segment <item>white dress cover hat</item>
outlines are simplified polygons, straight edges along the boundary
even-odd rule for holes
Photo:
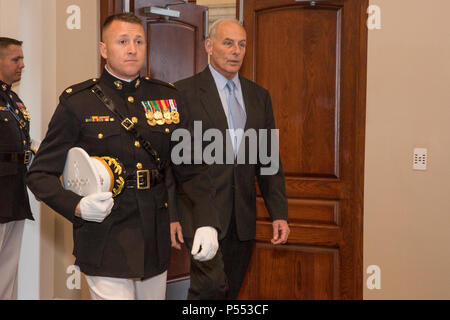
[[[94,193],[103,192],[112,192],[114,197],[120,194],[125,184],[125,180],[122,176],[123,166],[118,159],[107,157],[90,157],[88,153],[82,148],[76,147],[69,150],[66,160],[64,170],[62,175],[64,188],[73,192],[81,196],[86,196]]]

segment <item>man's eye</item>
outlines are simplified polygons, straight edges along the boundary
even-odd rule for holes
[[[125,40],[120,40],[120,44],[124,45],[125,44],[128,42]]]

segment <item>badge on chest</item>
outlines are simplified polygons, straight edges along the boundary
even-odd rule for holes
[[[167,124],[180,124],[180,116],[178,112],[176,100],[172,99],[166,100],[160,100],[142,101],[141,103],[144,108],[146,114],[147,122],[150,126],[162,125]]]

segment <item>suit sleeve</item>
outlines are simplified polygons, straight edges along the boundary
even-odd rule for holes
[[[272,220],[288,220],[288,208],[285,187],[285,179],[280,157],[279,154],[279,147],[278,143],[274,146],[271,142],[272,135],[277,134],[279,133],[271,130],[275,129],[275,123],[270,95],[265,89],[264,92],[264,101],[266,121],[265,122],[265,129],[267,129],[267,142],[266,147],[269,152],[273,147],[278,156],[277,160],[278,171],[273,174],[264,174],[263,169],[274,165],[272,161],[264,165],[260,163],[258,164],[257,173],[257,181],[260,189],[267,209]],[[274,153],[271,154],[271,159],[273,159]],[[276,138],[275,141],[279,141]],[[272,170],[266,170],[269,172]]]
[[[170,166],[168,166],[165,171],[165,183],[168,193],[168,200],[169,206],[168,208],[169,212],[170,222],[179,222],[181,218],[179,210],[177,205],[176,192],[176,181],[173,172],[173,168]]]
[[[37,198],[45,203],[51,208],[62,215],[73,223],[75,219],[75,210],[82,197],[70,191],[64,189],[60,181],[60,177],[64,169],[65,162],[68,151],[74,146],[79,136],[80,124],[75,115],[69,111],[68,105],[61,101],[56,110],[49,124],[48,131],[32,164],[27,174],[26,181],[29,188]]]
[[[194,154],[193,147],[194,139],[193,120],[191,119],[187,105],[183,96],[180,96],[181,105],[179,109],[181,120],[180,129],[189,134],[185,137],[189,140],[185,141],[187,147],[183,151],[190,155],[191,164],[183,163],[172,166],[174,175],[179,187],[191,202],[195,213],[194,218],[194,230],[200,227],[209,226],[216,228],[220,233],[220,224],[218,212],[215,206],[214,200],[216,192],[210,173],[210,166],[203,164],[193,164]],[[172,148],[179,143],[177,142],[172,142]],[[181,212],[178,212],[177,218],[181,219]],[[171,215],[171,221],[174,222]]]

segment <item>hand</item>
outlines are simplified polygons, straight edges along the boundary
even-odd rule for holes
[[[280,244],[284,244],[287,242],[290,231],[288,224],[286,220],[276,220],[272,222],[273,228],[273,237],[271,240],[272,244],[276,245]]]
[[[184,243],[183,237],[181,224],[178,222],[174,222],[170,224],[171,244],[172,247],[177,249],[181,251],[181,247],[180,243]]]
[[[111,192],[105,192],[103,193],[95,193],[88,196],[82,198],[76,209],[76,215],[81,216],[82,219],[93,222],[101,223],[110,213],[114,204]]]
[[[217,230],[212,227],[201,227],[196,230],[195,234],[192,248],[191,253],[194,259],[200,261],[207,261],[212,259],[216,254],[219,246],[218,241],[218,237]]]

